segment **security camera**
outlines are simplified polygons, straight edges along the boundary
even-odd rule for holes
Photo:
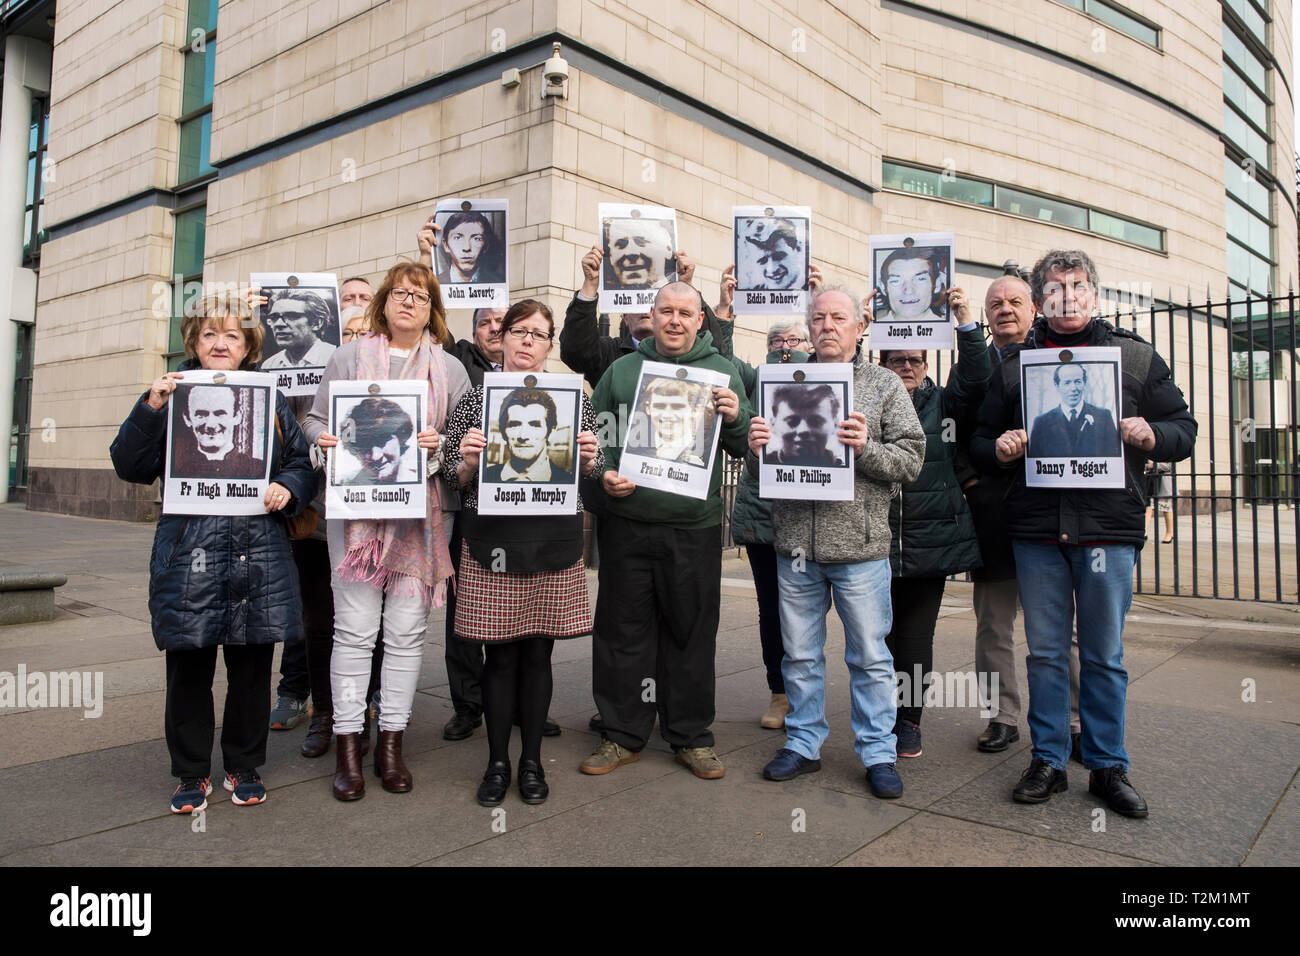
[[[554,42],[551,57],[546,60],[543,69],[544,81],[542,98],[553,97],[567,98],[567,84],[569,69],[567,61],[560,56],[561,43]]]

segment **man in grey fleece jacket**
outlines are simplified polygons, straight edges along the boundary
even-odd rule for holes
[[[791,709],[786,719],[787,741],[763,771],[766,779],[785,780],[820,769],[820,749],[828,735],[824,647],[831,594],[844,627],[852,700],[851,720],[857,754],[865,766],[869,790],[879,798],[901,797],[902,783],[896,771],[895,678],[892,657],[884,641],[891,627],[889,502],[901,484],[916,479],[924,461],[926,439],[908,393],[896,374],[866,361],[858,348],[865,326],[858,297],[845,289],[825,288],[810,303],[809,325],[817,362],[852,362],[854,369],[853,411],[839,427],[838,439],[851,450],[855,464],[854,501],[776,500],[772,507],[784,652],[782,672]],[[771,439],[768,424],[757,416],[751,423],[747,461],[751,473],[757,475],[759,450]]]

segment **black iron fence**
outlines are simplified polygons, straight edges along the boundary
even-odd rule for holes
[[[1251,298],[1193,302],[1189,295],[1183,303],[1122,295],[1111,292],[1103,318],[1143,336],[1167,362],[1199,426],[1197,447],[1190,459],[1176,464],[1172,479],[1172,541],[1164,543],[1165,519],[1154,501],[1148,545],[1139,552],[1134,593],[1300,603],[1300,586],[1297,582],[1297,543],[1300,539],[1300,394],[1297,390],[1298,293]],[[731,547],[730,518],[741,463],[728,460],[724,469],[722,547]],[[942,383],[956,357],[954,352],[935,354],[930,376]]]

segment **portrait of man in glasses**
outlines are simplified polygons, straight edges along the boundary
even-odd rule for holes
[[[260,366],[267,371],[306,368],[322,368],[327,366],[339,340],[339,319],[331,291],[288,288],[268,292],[268,302],[262,313],[266,354]]]

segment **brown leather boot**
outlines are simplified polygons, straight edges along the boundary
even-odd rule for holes
[[[356,733],[336,735],[337,747],[337,768],[333,783],[333,795],[341,801],[351,801],[361,799],[365,794],[364,776],[362,772],[359,748],[360,735]]]
[[[303,756],[309,758],[317,758],[322,756],[328,751],[330,742],[333,735],[333,726],[332,713],[317,711],[313,715],[307,734],[301,746],[300,751]]]
[[[403,731],[389,731],[381,729],[375,755],[374,765],[376,776],[380,777],[383,788],[387,791],[397,793],[409,792],[413,785],[412,776],[404,763],[401,752]]]

